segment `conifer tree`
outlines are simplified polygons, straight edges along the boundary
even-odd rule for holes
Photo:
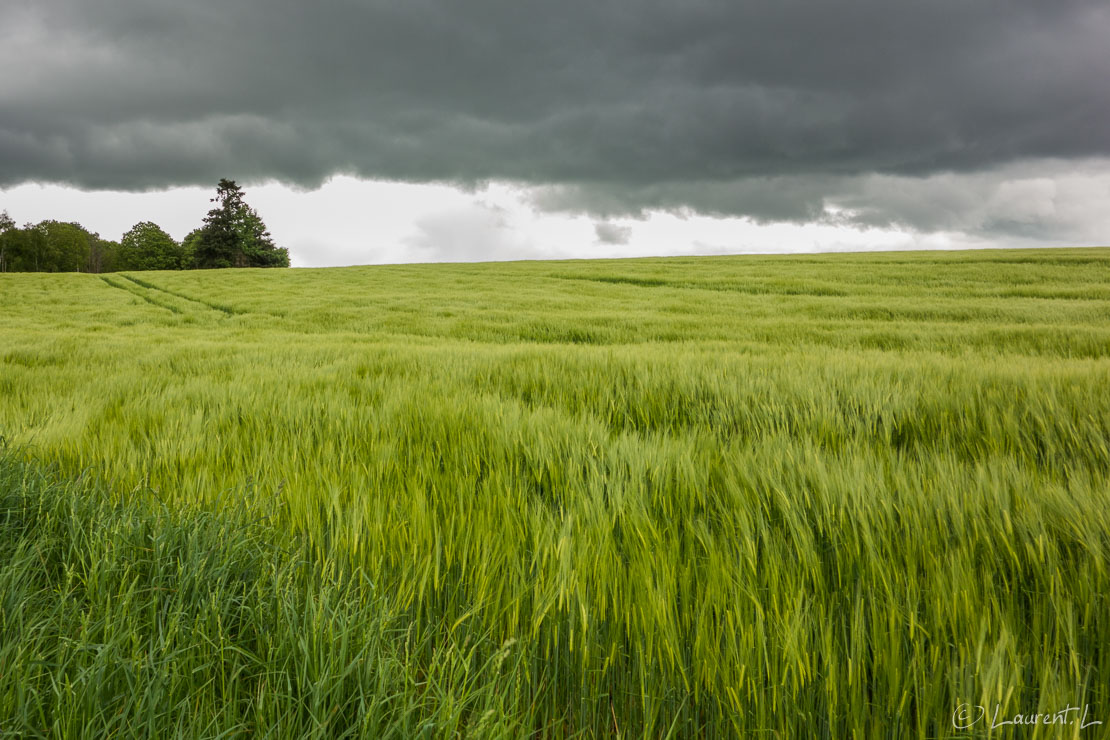
[[[216,196],[211,200],[218,205],[210,211],[204,220],[204,225],[195,241],[195,265],[200,268],[289,266],[288,250],[276,247],[260,216],[244,202],[242,189],[232,180],[222,179],[218,183]]]

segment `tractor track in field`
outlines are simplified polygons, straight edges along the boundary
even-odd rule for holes
[[[100,279],[111,287],[124,291],[141,299],[149,304],[181,316],[214,312],[221,318],[225,318],[246,313],[227,307],[201,300],[173,291],[164,289],[147,281],[122,274],[117,274],[110,277],[101,274]]]
[[[244,315],[250,312],[240,311],[228,306],[211,302],[193,297],[177,291],[168,289],[146,281],[128,275],[122,274],[119,276],[125,279],[136,285],[149,290],[156,291],[203,306],[207,309],[219,312],[227,316]]]
[[[113,288],[121,290],[135,296],[152,305],[175,314],[182,315],[181,309],[171,304],[161,302],[123,283],[119,283],[101,274],[100,278],[104,283]]]
[[[198,298],[176,290],[169,289],[130,275],[120,274],[120,277],[141,288],[165,294],[197,305],[222,314],[226,317],[237,316],[262,315],[284,320],[285,315],[264,311],[252,311],[237,309],[228,305]],[[161,305],[145,296],[141,296],[150,302]]]

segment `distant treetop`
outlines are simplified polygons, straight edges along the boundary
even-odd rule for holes
[[[289,267],[288,249],[277,247],[259,214],[243,201],[243,190],[232,180],[220,179],[215,197],[211,199],[218,206],[209,211],[201,227],[194,230],[180,244],[154,222],[146,221],[135,224],[118,243],[102,239],[79,224],[48,220],[18,228],[5,210],[0,215],[0,272],[101,272],[139,270],[162,270],[231,267]]]

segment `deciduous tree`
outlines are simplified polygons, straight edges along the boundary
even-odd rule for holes
[[[15,228],[15,223],[6,210],[0,213],[0,273],[7,270],[6,254],[7,238],[7,234]]]
[[[136,224],[122,237],[116,267],[120,270],[161,270],[182,269],[183,253],[181,246],[168,234],[155,223],[147,221]]]

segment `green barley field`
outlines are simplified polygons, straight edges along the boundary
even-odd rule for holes
[[[314,270],[0,275],[0,737],[740,737],[775,738],[1104,737],[1110,724],[1110,248],[389,266]],[[1087,723],[990,728],[990,718],[1052,712],[1085,708]]]

